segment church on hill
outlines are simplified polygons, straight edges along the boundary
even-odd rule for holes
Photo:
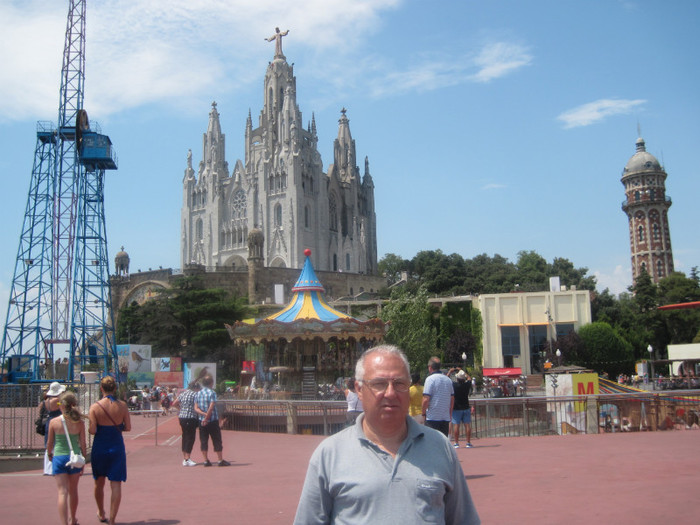
[[[275,41],[275,58],[268,65],[264,81],[264,105],[254,126],[250,111],[246,122],[244,160],[236,160],[230,171],[225,152],[225,136],[222,132],[216,103],[212,103],[207,130],[203,137],[201,160],[195,170],[190,149],[183,180],[183,202],[181,212],[181,266],[198,265],[211,269],[232,268],[242,270],[249,265],[249,243],[262,244],[262,266],[270,268],[302,268],[305,249],[311,249],[314,255],[314,265],[318,270],[373,275],[377,273],[377,248],[374,185],[366,157],[362,175],[357,164],[355,141],[352,137],[346,111],[342,109],[333,150],[333,160],[325,174],[319,151],[315,117],[304,127],[296,96],[296,77],[282,50],[282,37],[288,33],[277,30],[267,41]]]

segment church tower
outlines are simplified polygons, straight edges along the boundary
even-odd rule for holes
[[[636,140],[636,152],[629,160],[623,171],[621,181],[625,189],[626,200],[622,203],[622,209],[628,216],[633,281],[637,278],[644,269],[655,283],[667,276],[674,270],[668,216],[668,210],[672,203],[671,198],[665,195],[665,182],[667,174],[656,158],[646,151],[645,142],[641,137]]]
[[[183,204],[181,212],[181,261],[183,268],[189,264],[203,265],[209,269],[232,268],[245,271],[251,263],[248,251],[249,232],[256,230],[260,253],[254,259],[257,267],[300,268],[305,264],[305,249],[311,249],[315,256],[314,266],[319,270],[375,275],[377,271],[377,251],[374,188],[367,158],[363,177],[357,164],[355,141],[352,137],[346,111],[342,110],[333,150],[333,162],[325,174],[319,150],[315,115],[305,128],[297,101],[296,80],[293,69],[282,52],[282,39],[289,33],[276,30],[276,34],[266,40],[275,42],[275,55],[266,70],[263,85],[263,106],[255,123],[250,111],[245,123],[244,160],[236,160],[231,175],[225,157],[225,137],[221,130],[217,105],[212,103],[207,131],[203,139],[202,159],[196,174],[189,151],[183,182]]]

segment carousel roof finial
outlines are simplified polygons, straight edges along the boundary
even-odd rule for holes
[[[304,250],[304,254],[306,257],[305,263],[300,275],[296,283],[292,289],[292,292],[315,291],[326,292],[320,281],[317,277],[313,268],[310,258],[312,252],[308,248]]]

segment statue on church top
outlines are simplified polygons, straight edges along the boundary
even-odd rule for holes
[[[275,58],[284,58],[284,55],[282,51],[282,37],[288,35],[289,30],[283,31],[285,32],[280,32],[279,26],[275,28],[276,33],[270,37],[264,39],[269,42],[275,41]]]

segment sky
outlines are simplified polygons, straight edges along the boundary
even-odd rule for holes
[[[198,165],[212,101],[217,101],[229,167],[244,156],[245,121],[250,110],[255,122],[262,107],[264,73],[274,54],[274,44],[264,41],[278,28],[289,31],[282,48],[297,78],[297,102],[306,123],[315,115],[324,172],[330,163],[342,107],[346,108],[359,160],[368,157],[375,188],[379,258],[390,252],[410,260],[420,250],[440,250],[470,258],[483,253],[517,261],[517,252],[533,250],[549,261],[562,256],[597,278],[599,291],[624,292],[631,283],[628,224],[620,205],[625,198],[620,176],[640,134],[667,171],[666,191],[673,201],[669,218],[675,269],[687,273],[700,263],[698,148],[700,141],[700,31],[700,2],[693,0],[529,0],[275,0],[94,0],[87,7],[85,110],[112,140],[119,159],[119,170],[106,172],[105,207],[110,265],[122,245],[131,257],[131,271],[180,267],[180,214],[187,149],[192,149],[194,166]],[[0,63],[4,64],[0,93],[0,245],[0,316],[4,319],[30,181],[38,121],[56,121],[68,1],[0,0]]]

